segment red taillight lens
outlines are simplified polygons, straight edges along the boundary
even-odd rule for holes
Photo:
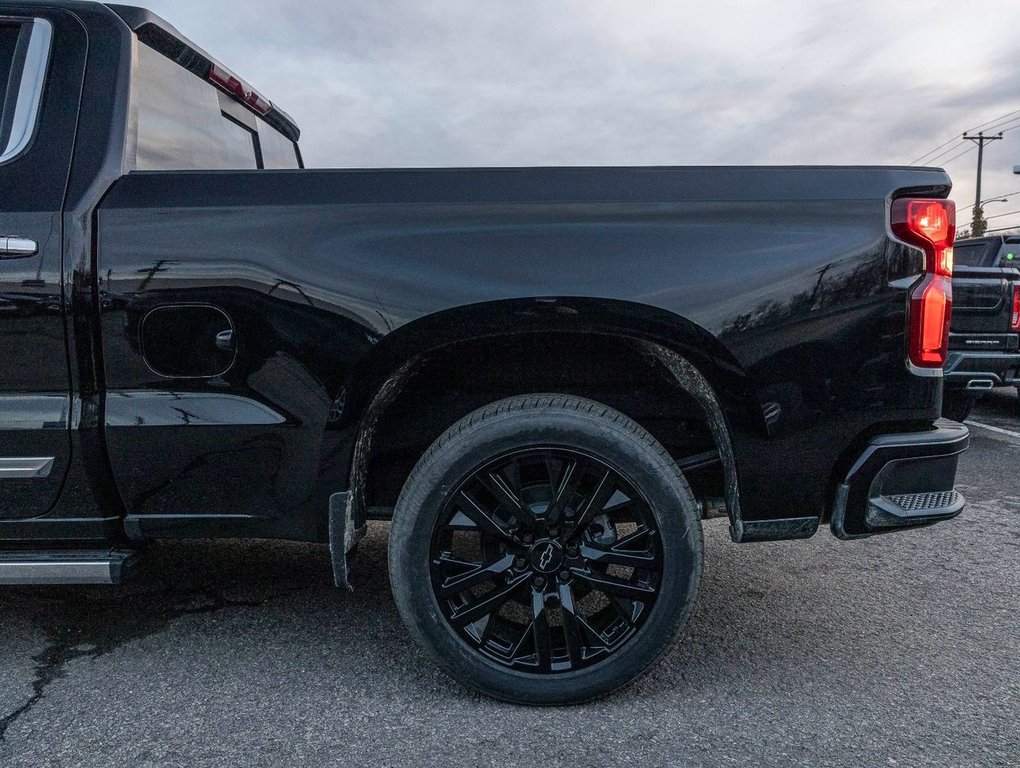
[[[926,272],[948,277],[952,276],[953,255],[952,251],[955,238],[955,203],[949,200],[907,199],[899,199],[893,202],[891,213],[891,224],[894,234],[906,243],[922,248],[926,256]]]
[[[945,362],[947,352],[952,300],[951,281],[946,277],[939,275],[926,275],[925,279],[915,288],[910,300],[910,322],[909,357],[913,365],[924,368],[940,368]]]
[[[949,235],[950,229],[955,227],[950,220],[950,215],[944,200],[909,200],[907,204],[908,227],[912,231],[924,237],[934,243],[945,242]]]
[[[1011,330],[1017,331],[1020,330],[1020,285],[1014,285],[1012,299]]]
[[[908,347],[908,357],[915,366],[925,368],[940,368],[946,361],[952,301],[951,279],[953,268],[953,245],[955,237],[955,204],[948,200],[920,199],[898,199],[893,202],[890,219],[893,233],[905,243],[921,248],[925,254],[925,275],[912,292],[910,300],[910,331]]]

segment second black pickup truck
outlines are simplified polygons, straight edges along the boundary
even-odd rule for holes
[[[955,263],[952,281],[953,307],[948,352],[945,369],[944,415],[956,420],[964,420],[981,394],[995,387],[1016,385],[1020,380],[1020,255],[1020,237],[998,235],[960,241],[955,248]]]
[[[950,309],[954,215],[949,178],[941,169],[873,167],[304,170],[297,126],[279,106],[144,9],[75,2],[0,2],[0,584],[119,582],[151,539],[181,537],[260,537],[328,543],[336,582],[347,586],[352,553],[370,518],[390,521],[390,574],[397,606],[409,630],[453,676],[485,693],[513,701],[548,704],[584,700],[622,686],[650,667],[683,628],[698,592],[703,562],[702,519],[724,515],[735,543],[807,538],[824,525],[843,540],[924,526],[959,514],[964,500],[954,488],[957,459],[969,442],[966,427],[939,418]]]

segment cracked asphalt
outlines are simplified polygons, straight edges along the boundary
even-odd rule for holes
[[[0,766],[23,766],[388,765],[597,766],[1020,766],[1020,425],[1014,389],[993,392],[972,414],[972,448],[962,459],[958,482],[970,503],[959,519],[927,530],[841,543],[824,531],[804,542],[731,545],[723,520],[706,522],[706,574],[699,604],[680,644],[639,684],[606,700],[570,708],[536,709],[503,704],[468,693],[437,671],[405,638],[389,592],[385,558],[386,525],[373,524],[355,564],[352,594],[331,587],[328,550],[321,546],[264,542],[178,542],[154,546],[144,572],[123,587],[0,589]]]

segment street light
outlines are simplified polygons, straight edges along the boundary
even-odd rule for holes
[[[987,220],[984,215],[984,208],[988,203],[1009,202],[1008,198],[1004,197],[997,198],[992,198],[982,201],[974,208],[972,225],[968,237],[981,237],[985,234],[988,224]]]
[[[984,235],[987,228],[987,221],[983,213],[985,204],[996,202],[1008,202],[1006,197],[988,199],[979,202],[975,207],[973,211],[973,218],[970,237],[980,237]]]

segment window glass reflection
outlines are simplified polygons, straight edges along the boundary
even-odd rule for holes
[[[218,90],[146,45],[138,44],[139,58],[133,88],[138,120],[136,169],[147,170],[256,169],[253,133],[226,118],[220,110]]]

